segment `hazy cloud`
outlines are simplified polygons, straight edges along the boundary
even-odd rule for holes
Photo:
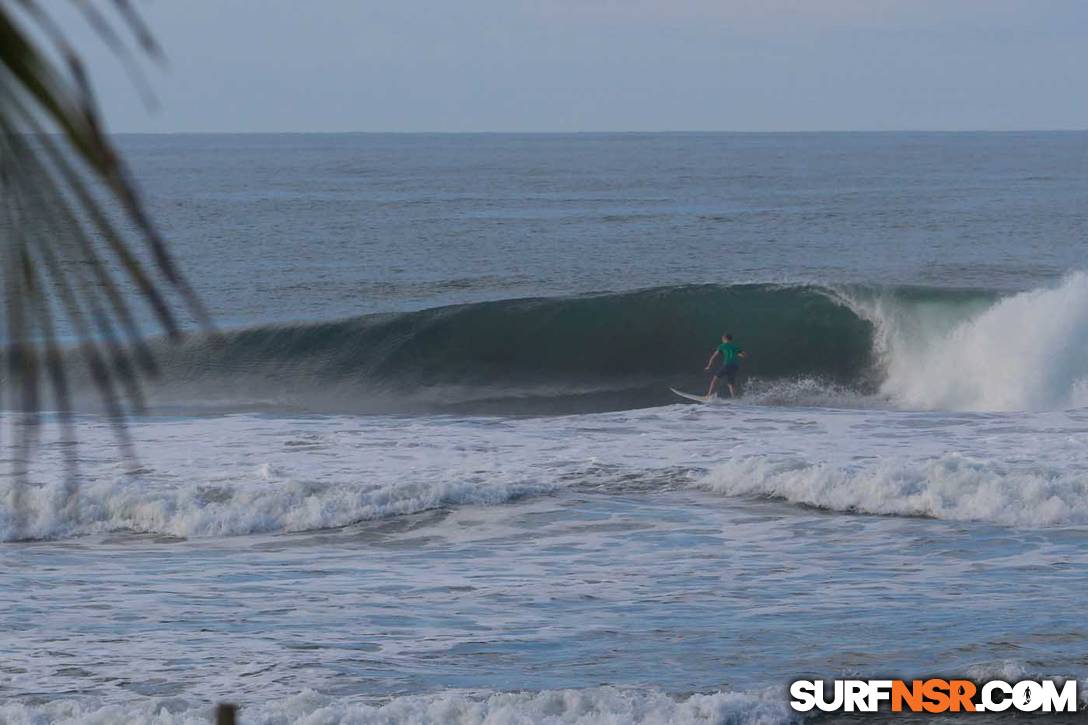
[[[163,109],[149,116],[120,69],[84,30],[78,34],[91,56],[112,128],[120,130],[262,131],[345,130],[531,130],[1063,128],[1088,126],[1088,111],[1082,69],[1088,65],[1088,3],[1058,0],[464,0],[456,3],[416,0],[381,3],[357,0],[188,0],[184,3],[159,1],[142,6],[171,58],[168,71],[152,75]],[[78,27],[67,3],[57,4],[64,25]]]

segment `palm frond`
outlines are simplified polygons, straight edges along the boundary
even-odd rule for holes
[[[0,233],[0,408],[14,411],[15,480],[11,504],[17,508],[20,486],[26,475],[28,453],[36,443],[43,406],[57,410],[65,438],[71,438],[72,390],[68,379],[73,358],[62,341],[71,340],[125,450],[131,456],[131,446],[124,423],[125,414],[144,407],[140,379],[157,371],[135,307],[144,304],[161,332],[176,340],[190,320],[208,330],[209,316],[172,257],[166,243],[150,219],[135,183],[103,128],[83,62],[41,0],[0,0],[0,192],[3,196]],[[138,58],[161,60],[162,54],[151,33],[128,0],[71,0],[96,35],[124,62],[139,89],[149,96]],[[75,449],[65,447],[70,480],[74,481]]]

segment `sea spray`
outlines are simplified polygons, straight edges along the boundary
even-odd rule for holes
[[[1051,410],[1088,405],[1088,274],[1075,272],[1053,287],[1033,290],[990,301],[977,300],[951,305],[945,300],[907,301],[902,298],[846,296],[849,306],[874,324],[874,353],[880,361],[883,377],[880,392],[903,407],[942,410],[1010,411],[1015,410]]]

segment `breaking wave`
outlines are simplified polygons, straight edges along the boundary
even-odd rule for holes
[[[849,385],[862,382],[872,365],[872,325],[819,288],[746,285],[672,287],[617,294],[495,301],[396,314],[372,315],[337,322],[261,327],[228,333],[218,342],[199,338],[167,354],[164,380],[156,392],[161,400],[247,401],[277,407],[346,412],[568,413],[640,408],[675,402],[665,385],[704,386],[703,365],[724,328],[734,330],[752,352],[750,375],[771,382],[807,376],[832,384]]]
[[[882,372],[881,392],[902,406],[928,409],[994,411],[1062,409],[1088,406],[1088,274],[1078,273],[1066,277],[1059,285],[990,300],[964,299],[953,309],[928,299],[905,305],[901,300],[881,298],[860,301],[855,307],[861,316],[874,322],[877,335],[874,344]]]
[[[758,455],[735,458],[717,467],[700,482],[701,486],[726,495],[757,496],[782,499],[790,502],[834,511],[986,522],[1016,526],[1039,527],[1088,524],[1088,480],[1078,468],[1039,461],[1020,463],[976,459],[955,452],[914,461],[888,460],[862,465],[845,466],[793,457]]]
[[[667,386],[702,391],[707,381],[702,368],[723,331],[732,331],[748,353],[741,379],[751,400],[764,404],[854,406],[888,405],[916,409],[973,410],[1042,410],[1088,404],[1088,275],[1076,272],[1052,287],[1012,295],[946,288],[785,285],[677,286],[622,293],[494,301],[317,323],[261,326],[224,333],[217,338],[193,337],[179,347],[163,349],[163,375],[151,391],[155,403],[239,411],[268,409],[313,412],[538,414],[577,413],[641,408],[676,403]]]

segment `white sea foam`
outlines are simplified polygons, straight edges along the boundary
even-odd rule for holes
[[[293,697],[257,703],[242,708],[238,718],[249,725],[333,725],[337,723],[370,724],[412,723],[422,725],[619,725],[623,723],[771,725],[800,721],[789,709],[783,693],[770,689],[763,692],[721,692],[674,697],[660,690],[607,687],[597,688],[503,693],[449,691],[440,694],[400,696],[381,704],[367,704],[325,696],[309,689]],[[202,725],[210,721],[211,710],[208,706],[186,707],[177,701],[149,701],[129,706],[93,704],[85,700],[59,700],[41,705],[10,703],[0,706],[0,721],[16,725],[50,722],[60,725],[142,722],[158,725]]]
[[[1080,272],[1069,275],[1057,286],[1017,294],[989,303],[939,300],[909,301],[895,295],[870,298],[844,293],[841,299],[859,314],[874,323],[876,330],[875,343],[885,376],[880,391],[904,407],[920,409],[988,411],[1051,410],[1088,406],[1088,274]]]
[[[168,489],[149,487],[139,478],[122,479],[98,482],[83,487],[78,494],[79,517],[72,517],[64,505],[60,486],[35,487],[23,494],[22,510],[30,512],[29,518],[17,519],[6,507],[0,514],[0,528],[19,533],[16,538],[37,539],[118,530],[179,536],[217,536],[333,528],[363,521],[419,512],[444,506],[469,505],[495,505],[525,494],[546,492],[550,487],[498,483],[493,485],[469,481],[443,481],[379,485],[371,487],[315,483],[286,480],[264,488],[256,485],[237,485],[226,487],[183,487]],[[254,472],[254,481],[265,480],[260,470]]]
[[[19,504],[14,506],[16,486],[10,479],[0,483],[0,539],[48,539],[120,530],[188,537],[322,529],[448,506],[499,504],[517,497],[549,492],[557,483],[498,459],[481,426],[429,426],[391,420],[369,425],[365,438],[355,418],[296,421],[240,416],[219,419],[146,422],[134,427],[143,463],[136,471],[109,456],[118,456],[105,426],[88,418],[80,428],[84,448],[100,453],[82,464],[81,483],[74,501],[66,498],[63,469],[55,456],[41,454],[28,485],[18,486]]]
[[[855,389],[810,377],[766,381],[757,379],[750,380],[743,391],[744,401],[748,404],[782,407],[848,408],[890,408],[890,401],[884,397],[862,393]]]
[[[780,456],[751,456],[738,458],[716,467],[701,484],[712,490],[732,495],[756,495],[780,498],[796,503],[839,511],[909,516],[922,516],[954,520],[976,520],[1023,526],[1088,525],[1088,476],[1041,462],[1019,465],[974,459],[954,453],[923,460],[884,460],[865,464],[841,465]]]
[[[872,409],[770,408],[742,403],[718,406],[677,406],[639,411],[538,419],[385,418],[344,416],[301,419],[239,415],[220,418],[144,420],[131,427],[143,463],[136,473],[120,465],[108,426],[94,417],[80,420],[82,484],[74,504],[64,498],[63,467],[55,446],[41,449],[17,508],[13,506],[13,481],[0,480],[0,539],[59,538],[121,530],[191,537],[321,529],[442,507],[500,504],[522,496],[546,495],[575,485],[606,492],[640,482],[673,488],[694,484],[732,495],[769,496],[834,510],[985,521],[1018,526],[1084,525],[1088,519],[1088,415],[1083,411],[995,414],[955,414]]]

